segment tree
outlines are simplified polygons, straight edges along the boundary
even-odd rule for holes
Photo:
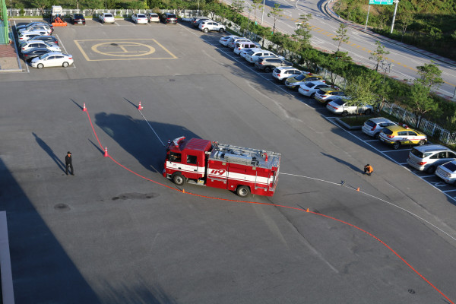
[[[368,59],[373,60],[377,63],[376,64],[375,70],[378,71],[379,66],[382,61],[385,60],[385,55],[389,54],[390,52],[385,50],[385,48],[381,43],[380,41],[376,41],[377,48],[376,51],[372,52],[371,51],[371,55]]]
[[[345,76],[347,70],[349,65],[351,64],[352,58],[348,56],[348,52],[340,52],[340,51],[333,54],[328,54],[324,56],[325,60],[320,64],[323,68],[327,69],[330,73],[330,77],[331,83],[335,84],[338,75]]]
[[[47,0],[34,0],[31,5],[39,9],[41,13],[41,15],[44,15],[44,9],[47,7],[49,7],[49,1]]]
[[[332,38],[333,40],[338,42],[337,52],[339,52],[341,44],[342,43],[348,43],[349,39],[349,38],[347,35],[347,25],[344,23],[340,23],[339,29],[336,32],[336,37]]]
[[[451,35],[451,36],[455,41],[456,39],[456,29]]]
[[[260,10],[262,7],[262,0],[253,0],[252,7],[253,7],[254,15],[254,21],[256,25],[257,19],[257,10]]]
[[[311,13],[306,15],[301,15],[300,18],[301,22],[297,25],[297,29],[295,30],[295,34],[291,36],[299,43],[299,46],[298,51],[311,47],[311,45],[310,40],[312,36],[311,33],[311,29],[309,24],[308,22],[312,17]]]
[[[430,64],[424,64],[424,66],[417,66],[417,73],[419,74],[420,78],[415,80],[424,86],[429,88],[429,89],[433,88],[433,87],[437,89],[443,84],[443,80],[441,77],[442,72],[437,66],[434,61],[433,62],[432,59]]]
[[[406,32],[409,25],[413,23],[414,19],[414,16],[410,10],[405,10],[399,14],[398,18],[401,25],[401,35],[402,33],[401,42],[403,39],[403,37]]]
[[[347,80],[347,85],[345,89],[346,96],[350,96],[350,99],[347,99],[347,104],[357,106],[358,108],[362,105],[375,105],[377,101],[377,97],[375,93],[376,89],[376,85],[375,78],[371,76],[373,75],[373,71],[369,70],[361,73],[357,75],[350,76]]]
[[[281,17],[282,17],[281,13],[283,10],[284,9],[280,9],[280,4],[276,3],[275,2],[274,7],[268,14],[268,17],[271,17],[272,15],[273,21],[273,31],[272,29],[273,34],[275,33],[276,25],[277,20]]]
[[[431,27],[431,28],[428,35],[430,39],[432,46],[433,47],[434,47],[436,42],[442,40],[443,36],[442,32],[439,28],[433,27]]]
[[[241,14],[243,13],[244,9],[245,1],[243,0],[233,0],[231,6],[234,12],[235,12],[240,15]]]
[[[406,100],[408,108],[418,117],[418,119],[416,127],[419,129],[423,115],[428,114],[426,113],[437,111],[438,107],[438,103],[435,102],[430,96],[430,87],[425,86],[421,83],[419,81],[415,81],[414,85],[411,87],[411,91],[408,99]]]

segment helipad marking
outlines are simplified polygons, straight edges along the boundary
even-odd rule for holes
[[[104,55],[108,56],[129,57],[135,57],[146,56],[151,54],[155,52],[155,48],[151,46],[145,44],[133,42],[120,42],[114,43],[108,42],[104,42],[94,45],[91,49],[95,52]],[[107,48],[116,49],[120,48],[123,52],[111,51],[102,51],[98,48]],[[149,51],[130,51],[132,47],[137,49],[139,47],[149,49]]]

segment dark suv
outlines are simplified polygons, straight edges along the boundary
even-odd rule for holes
[[[167,24],[168,23],[177,24],[177,18],[175,14],[171,13],[165,13],[160,15],[160,21]]]
[[[74,26],[76,24],[81,24],[85,25],[85,17],[81,14],[75,13],[77,14],[73,14],[70,16],[70,20]]]
[[[262,71],[269,72],[273,71],[276,67],[287,66],[292,66],[292,63],[279,58],[269,57],[260,57],[258,61],[255,63],[255,67]]]

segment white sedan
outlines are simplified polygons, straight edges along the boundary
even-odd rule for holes
[[[438,177],[444,180],[447,184],[451,184],[455,186],[456,186],[456,161],[452,161],[447,163],[440,165],[437,169],[435,173]]]
[[[137,24],[146,24],[148,23],[148,19],[146,15],[144,14],[133,14],[132,17],[132,21],[136,23]]]
[[[272,74],[273,77],[280,81],[284,81],[288,78],[290,77],[294,77],[303,73],[302,71],[293,67],[279,67],[275,68]]]
[[[115,21],[113,14],[109,13],[102,13],[99,17],[100,22],[105,23],[114,23]]]
[[[305,96],[313,98],[318,90],[323,88],[327,88],[330,86],[325,83],[321,81],[310,81],[302,83],[299,88],[299,93]]]
[[[221,37],[219,41],[220,43],[221,44],[226,47],[228,46],[228,44],[232,38],[233,39],[240,38],[239,36],[233,35],[229,35],[227,36]]]
[[[349,114],[360,114],[362,113],[368,115],[372,113],[374,108],[370,105],[360,105],[359,107],[356,105],[348,105],[346,99],[337,99],[328,103],[326,107],[328,110],[335,114],[340,114],[343,116],[345,116]]]
[[[45,67],[58,67],[56,66],[67,67],[73,64],[73,60],[72,55],[60,53],[61,52],[51,52],[43,55],[39,57],[34,58],[31,62],[31,66],[35,68],[41,69]]]

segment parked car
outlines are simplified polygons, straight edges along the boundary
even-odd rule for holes
[[[59,46],[53,43],[49,43],[42,41],[27,41],[29,42],[21,46],[21,52],[27,51],[27,50],[35,48],[46,48],[54,52],[60,52],[61,50]]]
[[[131,16],[133,22],[137,24],[146,24],[148,23],[148,19],[146,15],[144,14],[133,14],[132,17]]]
[[[240,38],[239,36],[233,35],[229,35],[227,36],[221,37],[219,40],[220,44],[221,44],[226,47],[227,47],[228,44],[231,38],[232,39]]]
[[[17,25],[16,27],[16,31],[19,31],[17,30],[25,28],[29,27],[32,27],[36,25],[43,25],[47,26],[51,28],[53,28],[53,25],[47,22],[43,21],[39,21],[35,22],[32,22],[27,24],[21,25]]]
[[[46,32],[43,32],[37,31],[35,32],[26,32],[19,35],[18,34],[18,39],[19,43],[23,41],[24,42],[29,40],[33,40],[36,37],[38,37],[46,34]]]
[[[59,45],[58,39],[54,36],[45,35],[43,36],[37,36],[29,40],[25,41],[19,41],[19,46],[21,47],[24,45],[33,41],[43,41],[48,43],[52,45],[52,44]]]
[[[210,31],[217,31],[221,33],[225,32],[226,30],[225,24],[224,26],[223,24],[210,20],[204,20],[206,21],[202,21],[199,25],[199,29],[204,32],[206,33]]]
[[[173,24],[177,24],[177,18],[175,14],[171,13],[163,13],[165,14],[161,14],[160,17],[161,22],[165,23],[166,24],[170,23]]]
[[[300,75],[286,79],[285,84],[287,88],[294,89],[299,89],[300,86],[304,83],[310,81],[320,81],[325,83],[325,80],[320,76],[316,76],[311,74],[311,73],[303,71],[304,72]]]
[[[280,57],[275,54],[272,52],[265,50],[261,50],[254,53],[245,57],[246,60],[251,63],[254,64],[258,61],[259,58],[262,58],[271,57],[285,59],[282,57]]]
[[[438,167],[435,173],[438,177],[445,181],[447,184],[451,184],[455,186],[456,186],[456,161],[452,161],[441,165]]]
[[[83,14],[77,13],[75,14],[73,14],[70,16],[70,20],[73,25],[78,24],[86,25],[85,24],[85,18]]]
[[[36,57],[38,57],[50,52],[47,48],[32,48],[34,49],[30,49],[21,53],[21,57],[25,60],[23,61],[29,61]]]
[[[156,22],[156,23],[160,22],[160,19],[158,14],[156,13],[149,13],[147,14],[148,22]]]
[[[309,97],[313,98],[316,92],[320,89],[329,87],[326,83],[319,81],[309,81],[302,84],[301,84],[298,90],[299,93],[307,97]]]
[[[303,71],[293,67],[277,67],[277,68],[273,70],[272,76],[279,81],[284,81],[288,78],[290,77],[294,77],[298,75],[301,75]]]
[[[253,42],[250,40],[246,38],[242,37],[241,38],[231,39],[230,40],[227,45],[229,48],[234,49],[237,43],[246,42]]]
[[[256,51],[260,50],[262,49],[256,48],[252,49],[242,49],[239,54],[240,56],[241,57],[245,59],[245,57],[249,54],[251,54]]]
[[[192,18],[191,23],[192,26],[196,28],[200,27],[199,26],[199,23],[205,20],[210,20],[210,18],[202,16],[198,17],[196,17]]]
[[[261,46],[259,43],[253,42],[239,42],[237,43],[236,43],[235,47],[233,50],[235,54],[240,55],[240,52],[245,49],[257,49],[261,50]]]
[[[338,98],[328,103],[326,107],[328,110],[335,114],[341,114],[342,116],[346,116],[349,114],[361,114],[370,115],[373,111],[373,107],[370,105],[363,104],[358,106],[356,105],[351,105],[347,104],[347,99]]]
[[[66,67],[73,64],[73,60],[72,55],[60,53],[61,52],[51,52],[38,57],[32,59],[31,64],[32,67],[40,69],[46,67],[55,67],[59,66]]]
[[[277,67],[285,66],[292,67],[292,63],[279,58],[262,57],[255,63],[255,67],[261,71],[270,72],[274,70]]]
[[[379,138],[380,133],[383,129],[383,128],[396,125],[396,123],[386,118],[380,117],[375,117],[377,118],[373,118],[366,120],[362,128],[362,132],[377,139]]]
[[[456,152],[453,151],[444,146],[440,145],[422,145],[424,146],[415,147],[410,151],[408,156],[407,163],[412,167],[420,171],[425,171],[430,174],[433,174],[436,170],[438,166],[448,162],[456,160]]]
[[[338,98],[342,98],[346,96],[345,92],[338,90],[332,86],[330,87],[321,89],[316,92],[314,98],[321,103],[326,105],[329,102],[333,100]]]
[[[105,23],[113,23],[115,22],[115,18],[114,18],[113,14],[109,13],[102,13],[99,17],[100,22]]]
[[[18,35],[29,32],[45,32],[45,34],[50,35],[52,34],[53,30],[52,28],[46,25],[35,25],[33,26],[20,29],[17,31]]]
[[[406,126],[395,125],[393,126],[389,126],[384,128],[381,132],[379,137],[381,141],[387,144],[393,145],[393,149],[398,149],[403,145],[422,145],[426,144],[427,140],[427,136],[425,134],[415,130],[411,129]]]

